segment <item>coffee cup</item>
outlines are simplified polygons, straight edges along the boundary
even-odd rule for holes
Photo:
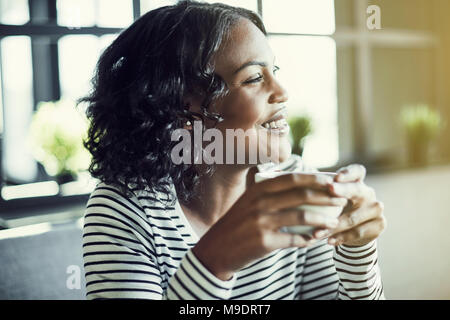
[[[323,214],[331,218],[335,218],[339,217],[343,210],[343,206],[334,206],[312,205],[308,205],[300,205],[298,208],[302,210],[314,213]],[[274,178],[283,175],[295,173],[295,174],[314,175],[321,175],[330,177],[334,177],[337,173],[327,172],[293,172],[273,171],[268,172],[260,172],[255,174],[255,183]],[[285,232],[298,234],[312,236],[313,232],[316,228],[312,226],[299,225],[295,226],[286,226],[280,229]]]

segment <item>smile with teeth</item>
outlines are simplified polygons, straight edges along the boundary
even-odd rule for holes
[[[280,129],[285,127],[288,125],[286,119],[283,118],[278,120],[264,123],[262,126],[267,129]]]

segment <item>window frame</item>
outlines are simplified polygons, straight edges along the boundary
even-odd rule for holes
[[[362,70],[356,75],[355,91],[357,102],[355,123],[362,124],[355,127],[353,156],[355,160],[364,164],[367,154],[366,143],[370,129],[370,115],[373,109],[371,96],[370,79],[372,75],[371,66],[371,47],[379,45],[392,45],[394,39],[397,44],[407,47],[426,46],[435,47],[438,42],[435,35],[430,33],[406,30],[382,30],[375,33],[369,34],[362,16],[358,13],[366,10],[369,0],[354,0],[352,4],[355,22],[351,27],[342,28],[337,25],[334,34],[275,33],[270,31],[267,36],[308,36],[329,37],[335,40],[337,51],[340,46],[353,46],[357,52],[355,64]],[[89,35],[100,36],[119,33],[124,28],[104,27],[93,26],[89,27],[70,28],[58,25],[56,21],[56,0],[28,0],[29,7],[30,21],[22,25],[16,25],[0,24],[0,40],[9,36],[29,36],[32,41],[44,37],[51,40],[49,44],[45,44],[39,55],[32,43],[33,90],[34,106],[44,98],[48,100],[57,100],[60,96],[60,89],[58,63],[58,51],[57,42],[59,38],[68,35]],[[65,196],[60,195],[9,200],[5,200],[0,196],[0,217],[4,216],[4,212],[11,212],[38,206],[41,209],[71,203],[79,205],[87,201],[89,194],[79,194],[81,195]],[[132,4],[134,21],[141,16],[141,0],[131,0]],[[35,62],[41,59],[47,59],[47,72],[36,70]],[[256,0],[258,13],[263,19],[263,0]],[[52,84],[44,89],[35,86],[41,79]],[[0,189],[5,185],[3,170],[0,166]],[[3,141],[3,128],[0,128],[0,137]],[[2,151],[0,146],[0,165],[2,160]],[[42,54],[49,51],[50,55]],[[39,23],[33,21],[38,18]],[[42,19],[47,22],[42,24]],[[327,168],[331,170],[336,168]]]
[[[116,34],[123,30],[122,28],[93,26],[89,27],[70,28],[57,24],[57,0],[28,0],[28,8],[30,18],[28,22],[22,25],[12,25],[0,23],[0,40],[10,36],[30,36],[31,44],[33,83],[33,110],[36,110],[37,102],[42,101],[59,100],[61,96],[59,73],[58,41],[61,37],[69,35],[93,35],[98,37],[110,34]],[[81,205],[87,202],[89,194],[43,196],[5,200],[0,194],[0,217],[4,218],[19,215],[24,212],[32,212],[37,208],[41,212],[50,208],[58,208]],[[140,0],[131,0],[132,4],[134,21],[140,16]],[[4,173],[1,164],[3,160],[3,150],[0,146],[0,188],[6,186]],[[0,141],[3,141],[3,136],[4,124],[0,132]],[[40,37],[50,41],[39,42]],[[2,105],[4,108],[4,98],[2,94]],[[36,67],[39,60],[40,68]],[[0,58],[0,72],[2,67]]]
[[[101,27],[95,26],[88,27],[70,28],[58,25],[56,21],[57,17],[56,0],[28,0],[30,19],[28,23],[21,25],[14,25],[0,24],[0,40],[5,37],[10,36],[29,36],[32,40],[41,37],[52,40],[46,46],[44,52],[50,52],[50,55],[37,55],[33,52],[36,51],[32,44],[33,68],[33,88],[34,108],[36,108],[37,101],[46,100],[58,100],[60,97],[60,89],[58,63],[58,51],[57,42],[59,38],[69,35],[88,35],[101,36],[109,34],[116,34],[123,30],[122,28]],[[34,206],[47,207],[52,207],[67,203],[80,204],[88,200],[90,194],[85,194],[66,196],[59,195],[8,200],[4,200],[0,193],[0,217],[2,217],[2,212],[14,210],[14,211],[27,210]],[[280,33],[268,32],[268,36],[320,36],[333,37],[331,35],[296,33]],[[47,72],[39,72],[35,66],[35,61],[40,61],[40,59],[49,59]],[[132,3],[134,20],[140,17],[141,0],[130,0]],[[52,83],[49,87],[51,91],[44,92],[37,90],[35,85],[39,80]],[[256,0],[257,6],[257,12],[264,20],[263,13],[263,0]],[[0,176],[0,187],[4,186],[3,170]],[[37,18],[41,21],[47,21],[44,23],[34,23],[33,20]],[[0,149],[0,162],[2,159],[2,152]],[[0,139],[3,139],[3,133],[1,132]],[[46,12],[47,15],[42,16],[42,12]],[[41,14],[37,17],[36,12]]]

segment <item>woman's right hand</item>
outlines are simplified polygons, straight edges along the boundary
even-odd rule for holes
[[[277,249],[292,247],[306,247],[309,243],[307,239],[301,235],[282,232],[280,228],[285,226],[304,225],[313,226],[319,228],[332,229],[337,226],[339,220],[327,216],[298,209],[298,206],[307,204],[312,205],[345,206],[348,200],[330,196],[327,190],[328,185],[332,183],[332,178],[313,174],[309,175],[289,173],[251,185],[223,217],[217,221],[199,241],[193,249],[194,254],[204,265],[211,272],[220,279],[227,280],[231,278],[233,274],[255,260]]]

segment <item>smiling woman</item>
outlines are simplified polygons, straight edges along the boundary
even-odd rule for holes
[[[164,7],[148,12],[122,33],[105,51],[99,61],[92,95],[86,98],[91,125],[86,145],[93,157],[90,173],[101,180],[89,199],[84,220],[83,244],[87,293],[88,298],[203,299],[376,299],[384,298],[377,258],[376,239],[384,227],[383,207],[376,199],[375,192],[364,184],[365,168],[356,164],[342,169],[333,178],[316,174],[304,166],[300,158],[292,155],[285,128],[287,92],[276,77],[275,57],[267,39],[265,28],[259,16],[252,11],[225,5],[183,1],[176,5]],[[256,145],[256,152],[269,151],[272,163],[258,157],[256,163],[175,163],[170,156],[176,142],[171,139],[174,132],[180,129],[187,130],[191,144],[195,144],[196,134],[212,129],[224,136],[230,131],[247,132],[241,150],[249,160],[252,155],[251,145]],[[340,219],[299,208],[303,205],[332,206],[344,208]],[[283,171],[288,173],[254,184],[255,173],[266,170]],[[309,236],[285,232],[285,226],[307,226],[316,230]],[[236,145],[225,139],[221,147],[227,154],[238,151]],[[201,140],[200,156],[206,150]],[[199,156],[188,152],[187,158]]]

